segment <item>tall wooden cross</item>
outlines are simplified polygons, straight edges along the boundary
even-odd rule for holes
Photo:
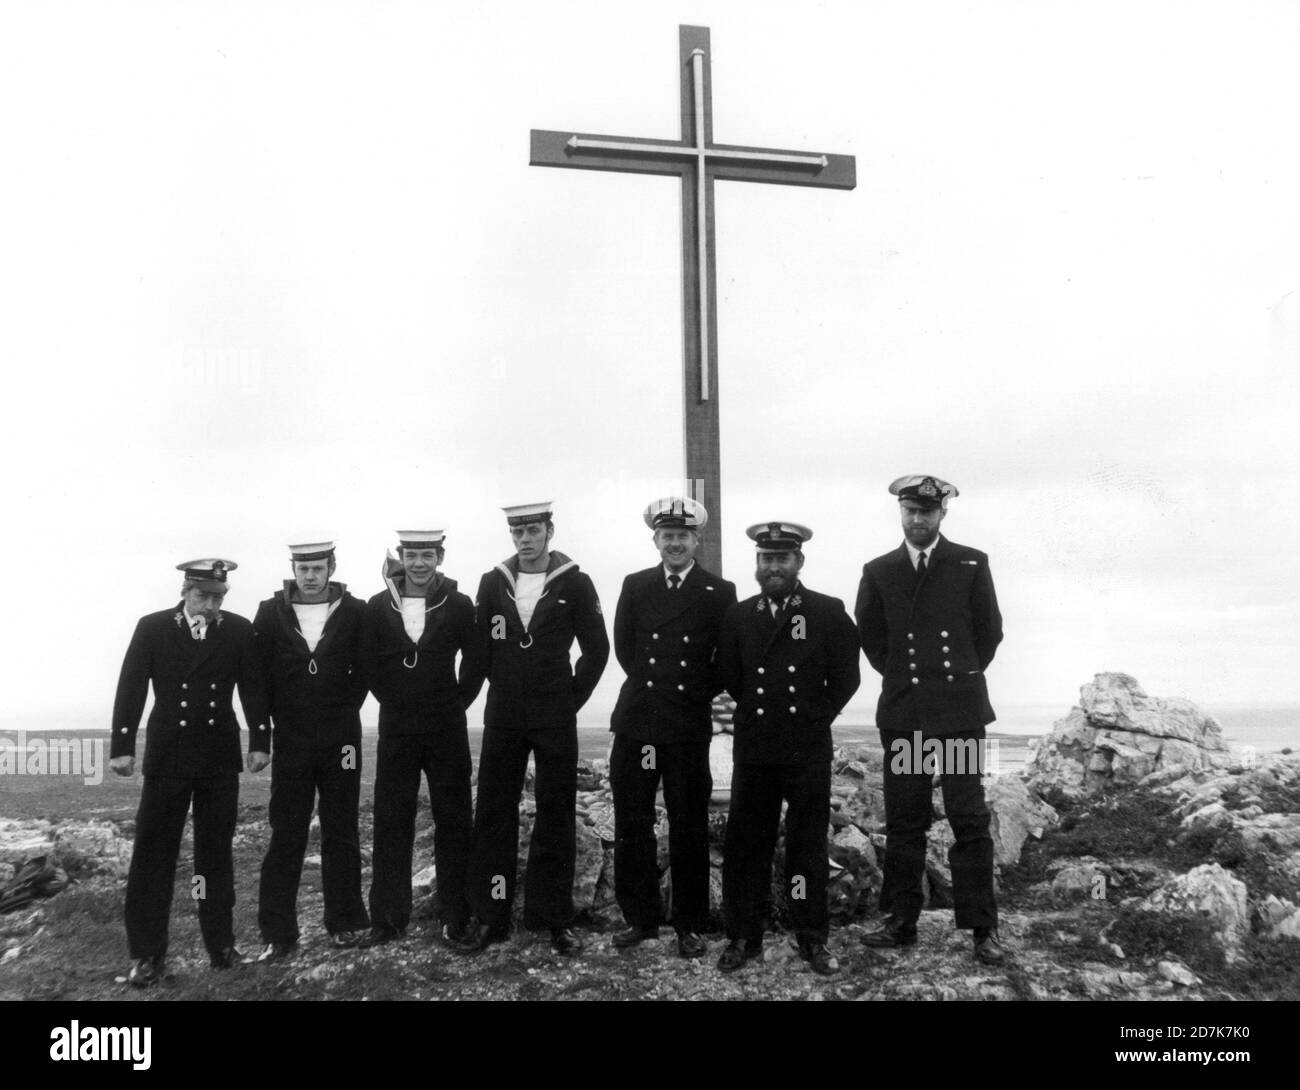
[[[530,165],[679,176],[682,187],[682,219],[684,340],[683,373],[685,476],[687,494],[703,503],[710,514],[709,531],[696,556],[703,567],[721,573],[721,510],[715,256],[714,181],[719,179],[847,189],[856,187],[854,157],[713,143],[710,36],[708,27],[679,26],[679,66],[682,137],[678,141],[541,130],[531,130]]]

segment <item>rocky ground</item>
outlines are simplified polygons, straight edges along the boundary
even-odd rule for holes
[[[580,770],[578,875],[574,890],[587,950],[576,960],[553,955],[546,937],[521,932],[476,958],[453,954],[438,942],[433,906],[432,831],[424,812],[416,842],[416,918],[405,940],[365,951],[334,951],[322,931],[318,856],[309,855],[300,898],[303,944],[292,961],[210,973],[198,939],[196,915],[179,882],[172,924],[171,978],[161,989],[137,997],[126,987],[121,905],[132,830],[130,820],[86,820],[84,811],[0,820],[0,883],[34,854],[54,857],[68,880],[49,896],[0,918],[0,998],[595,999],[1199,999],[1300,998],[1300,757],[1288,754],[1259,757],[1229,753],[1216,723],[1188,702],[1152,699],[1127,675],[1105,674],[1082,687],[1079,704],[1057,723],[1021,775],[997,777],[989,784],[1004,940],[1013,956],[1004,968],[985,968],[972,961],[969,936],[953,930],[946,850],[951,841],[938,794],[926,879],[929,899],[917,946],[901,951],[867,950],[859,939],[874,916],[884,841],[880,751],[861,747],[836,753],[830,830],[832,949],[843,966],[837,977],[818,977],[801,961],[775,909],[764,961],[724,977],[714,966],[723,938],[714,932],[708,958],[689,962],[677,957],[672,933],[627,952],[613,949],[610,935],[622,921],[613,902],[612,806],[602,764],[594,761]],[[269,837],[264,802],[244,803],[236,840],[237,930],[246,951],[256,951],[256,874]],[[717,923],[724,807],[711,820],[713,910]],[[671,903],[665,836],[661,835],[664,896]],[[533,804],[527,795],[521,808],[525,851]],[[370,843],[370,805],[362,803],[362,843]]]

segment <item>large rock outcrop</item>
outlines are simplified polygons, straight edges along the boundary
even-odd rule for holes
[[[1134,677],[1120,673],[1101,673],[1081,687],[1079,704],[1053,726],[1050,736],[1038,742],[1025,772],[1029,788],[1050,800],[1075,800],[1108,787],[1134,785],[1152,775],[1229,767],[1232,758],[1217,721],[1186,699],[1149,697]]]

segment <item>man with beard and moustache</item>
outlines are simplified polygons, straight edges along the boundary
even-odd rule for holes
[[[421,773],[427,778],[433,817],[437,901],[443,941],[455,942],[470,920],[465,894],[465,873],[472,827],[471,763],[465,712],[481,688],[481,672],[473,667],[474,605],[454,581],[437,571],[445,556],[445,529],[398,531],[400,559],[390,554],[383,572],[387,589],[368,599],[361,646],[362,672],[380,707],[374,814],[373,880],[370,891],[371,943],[383,943],[402,937],[412,910],[412,856]],[[458,681],[456,654],[462,654]]]
[[[956,928],[973,930],[975,959],[987,964],[1002,964],[1006,954],[998,939],[990,819],[981,780],[985,726],[995,719],[984,674],[1002,638],[1002,623],[986,553],[945,539],[938,531],[950,499],[959,493],[953,485],[930,475],[909,475],[891,482],[888,492],[898,497],[905,540],[898,548],[865,564],[855,607],[861,645],[871,665],[883,676],[876,718],[885,751],[884,774],[886,845],[880,907],[886,918],[862,940],[869,946],[889,948],[916,944],[928,829],[932,820],[933,768],[908,756],[931,739],[939,740],[944,752],[963,755],[960,767],[939,767],[945,812],[956,841],[949,850]]]
[[[590,697],[606,665],[610,647],[593,581],[567,555],[549,549],[554,530],[551,501],[504,507],[516,553],[481,577],[476,608],[477,665],[489,682],[467,890],[477,921],[458,948],[469,954],[508,937],[516,883],[520,802],[530,752],[535,760],[535,815],[527,862],[524,899],[524,927],[550,932],[552,949],[563,956],[577,955],[583,947],[571,927],[574,911],[572,895],[576,853],[575,805],[578,750],[576,714]],[[570,664],[570,649],[576,637],[581,653],[575,665]]]
[[[708,949],[700,934],[707,928],[709,905],[708,807],[712,786],[709,764],[712,699],[719,690],[716,648],[723,615],[736,600],[735,585],[697,565],[694,559],[708,515],[702,503],[673,495],[649,504],[643,513],[662,563],[626,577],[615,613],[613,648],[627,675],[611,719],[610,779],[615,809],[615,893],[627,926],[612,937],[615,948],[628,948],[657,937],[662,914],[655,832],[656,795],[661,779],[668,817],[673,922],[681,957],[701,957]]]
[[[829,821],[833,722],[860,684],[856,632],[841,600],[808,590],[800,581],[805,545],[813,531],[797,523],[776,521],[752,525],[746,532],[757,548],[756,579],[763,593],[732,606],[724,618],[719,647],[721,682],[736,703],[734,718],[734,773],[724,848],[723,897],[728,945],[717,963],[721,972],[735,971],[761,954],[770,900],[772,863],[783,800],[786,804],[784,888],[800,954],[816,973],[826,975],[838,972],[838,961],[826,947],[829,934],[827,828]]]
[[[280,592],[260,604],[254,620],[254,644],[266,685],[272,723],[272,784],[268,811],[272,837],[260,873],[258,921],[265,947],[259,960],[277,960],[293,955],[299,938],[296,902],[313,809],[319,796],[324,923],[334,945],[347,948],[361,943],[370,924],[362,897],[358,818],[361,772],[361,724],[359,710],[367,692],[358,661],[364,608],[343,583],[330,580],[337,564],[332,540],[289,545],[292,575]],[[259,772],[269,758],[261,753],[250,755],[250,770]]]
[[[178,606],[142,617],[136,626],[121,669],[113,711],[110,766],[118,775],[129,776],[134,772],[136,734],[152,682],[154,703],[148,719],[143,783],[125,899],[125,922],[133,965],[128,980],[134,988],[155,985],[164,973],[175,872],[187,814],[193,801],[194,880],[190,891],[197,901],[200,930],[213,969],[226,970],[243,961],[234,941],[233,910],[235,899],[232,844],[238,809],[238,775],[242,768],[238,722],[231,703],[236,685],[250,735],[250,757],[268,752],[270,742],[263,684],[253,646],[253,629],[248,619],[221,609],[235,562],[211,557],[176,565],[185,573]]]

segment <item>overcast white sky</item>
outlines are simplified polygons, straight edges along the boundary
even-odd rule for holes
[[[717,183],[725,573],[752,592],[748,522],[789,517],[813,526],[804,581],[851,603],[862,563],[902,539],[887,482],[906,472],[934,472],[959,486],[944,532],[990,553],[1008,634],[989,676],[995,705],[1068,705],[1095,671],[1127,670],[1153,692],[1215,704],[1295,701],[1298,601],[1295,422],[1300,341],[1300,7],[1291,2],[757,3],[123,3],[6,4],[0,21],[0,352],[9,389],[3,438],[5,728],[59,718],[107,720],[118,667],[136,617],[176,602],[178,561],[216,553],[240,562],[226,607],[249,615],[287,572],[285,542],[316,531],[338,539],[341,577],[368,597],[396,527],[449,522],[447,569],[472,594],[479,574],[511,551],[499,504],[555,496],[558,546],[591,573],[611,615],[623,574],[655,560],[639,512],[649,499],[680,488],[680,186],[670,179],[528,167],[529,128],[678,138],[677,24],[711,26],[716,140],[857,156],[855,192]],[[595,705],[611,706],[622,673],[612,661]],[[863,709],[879,686],[864,661]]]

